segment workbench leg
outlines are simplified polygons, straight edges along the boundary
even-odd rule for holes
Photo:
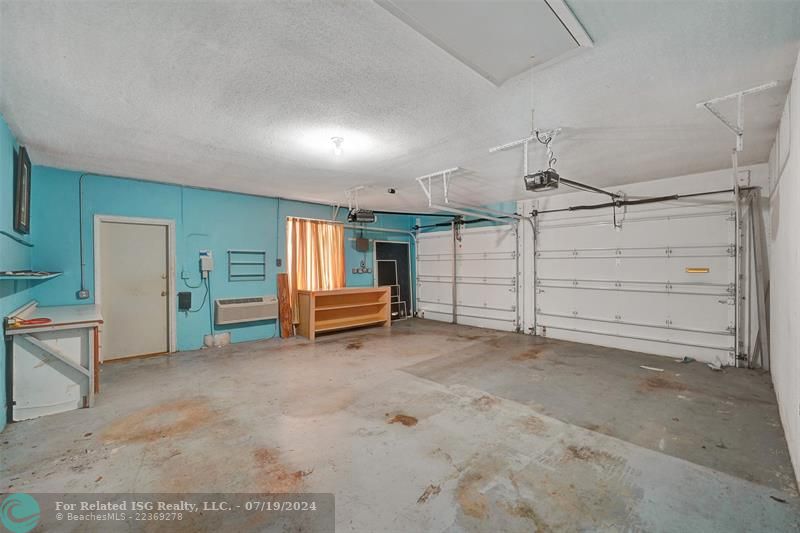
[[[99,367],[100,363],[100,346],[99,341],[100,337],[99,332],[99,327],[93,327],[93,362],[94,384],[94,393],[98,394],[100,391]]]

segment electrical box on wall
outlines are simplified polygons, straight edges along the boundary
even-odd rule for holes
[[[185,292],[178,292],[178,310],[183,311],[188,311],[191,309],[192,293],[187,291]]]
[[[214,266],[212,251],[210,250],[200,250],[199,254],[200,266],[200,270],[203,278],[207,278],[209,273],[213,270]]]
[[[361,252],[368,252],[370,243],[369,239],[363,238],[364,237],[359,237],[355,239],[355,247],[356,251]]]

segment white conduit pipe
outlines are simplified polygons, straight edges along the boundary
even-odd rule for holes
[[[523,151],[524,149],[524,155],[523,159],[524,167],[523,176],[528,176],[529,172],[528,171],[528,153],[529,141],[525,139]]]

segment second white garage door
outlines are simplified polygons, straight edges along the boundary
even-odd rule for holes
[[[441,231],[421,234],[418,239],[418,283],[420,311],[425,318],[453,322],[453,251],[455,241],[456,310],[455,320],[460,324],[510,331],[517,330],[518,308],[518,256],[516,231],[512,226],[503,226],[462,229],[454,242],[452,231]]]

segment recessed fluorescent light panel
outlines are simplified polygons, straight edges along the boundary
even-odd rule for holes
[[[533,67],[543,66],[562,59],[582,48],[592,47],[592,41],[570,9],[563,0],[528,0],[510,1],[472,0],[468,2],[444,2],[440,0],[376,0],[378,4],[425,37],[479,74],[498,86],[513,77]]]

